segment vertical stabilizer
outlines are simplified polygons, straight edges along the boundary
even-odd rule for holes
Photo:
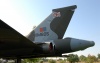
[[[51,40],[62,39],[67,28],[73,14],[75,9],[76,9],[76,5],[72,5],[74,6],[65,7],[63,8],[53,9],[51,14],[41,23],[40,24],[40,25],[35,28],[28,36],[28,38],[32,41],[40,42],[43,41],[47,41]]]

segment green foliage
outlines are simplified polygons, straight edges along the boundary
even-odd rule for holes
[[[85,62],[87,59],[84,55],[81,55],[80,57],[80,61],[81,61]]]
[[[93,55],[88,55],[86,63],[87,62],[88,63],[92,63],[97,61],[97,58]]]
[[[56,63],[56,61],[54,60],[50,60],[47,62],[52,63]]]
[[[70,56],[66,59],[71,63],[74,63],[79,61],[79,59],[78,55],[71,54],[67,55]]]
[[[42,60],[38,63],[43,63],[43,60]]]
[[[63,60],[60,60],[60,63],[65,63],[67,61]]]
[[[96,55],[98,56],[98,59],[100,59],[100,54]]]
[[[23,63],[28,63],[26,62],[31,63],[35,63],[39,61],[41,59],[37,58],[32,58],[28,59],[23,59]]]

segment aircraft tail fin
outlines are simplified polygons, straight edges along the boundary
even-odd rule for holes
[[[38,42],[51,40],[62,39],[67,28],[73,14],[75,9],[76,9],[77,6],[75,5],[66,7],[63,8],[53,9],[51,14],[41,23],[39,23],[41,24],[37,26],[28,36],[28,37],[30,40]]]

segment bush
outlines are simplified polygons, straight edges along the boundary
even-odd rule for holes
[[[60,60],[60,63],[65,63],[67,61],[63,60]]]
[[[43,63],[43,60],[42,60],[38,63]]]
[[[52,63],[56,63],[56,61],[54,60],[50,60],[47,62]]]

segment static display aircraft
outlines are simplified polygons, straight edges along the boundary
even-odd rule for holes
[[[1,20],[0,21],[0,58],[6,58],[17,59],[17,63],[21,63],[21,59],[25,58],[29,58],[44,57],[60,56],[64,53],[68,53],[77,51],[82,50],[83,50],[89,47],[94,46],[94,41],[83,40],[69,37],[63,39],[63,37],[70,21],[72,16],[74,12],[77,7],[76,5],[72,5],[74,6],[70,6],[61,8],[53,9],[51,14],[41,23],[36,27],[35,28],[35,29],[30,32],[27,37],[26,37],[22,35],[7,24],[5,23]]]

